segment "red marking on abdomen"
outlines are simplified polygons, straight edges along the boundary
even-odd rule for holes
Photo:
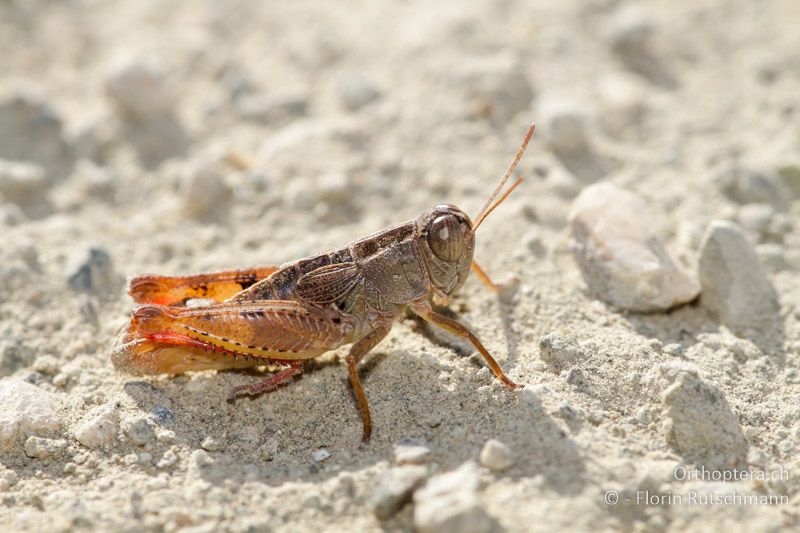
[[[233,352],[215,344],[204,342],[194,338],[170,331],[161,331],[163,332],[148,333],[141,336],[145,339],[165,344],[171,344],[187,346],[227,353],[232,353],[238,355],[244,355]]]

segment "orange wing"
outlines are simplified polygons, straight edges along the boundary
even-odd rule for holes
[[[266,278],[279,268],[275,266],[266,266],[251,269],[233,270],[186,276],[170,276],[142,275],[133,277],[129,284],[129,293],[135,303],[151,303],[163,305],[172,305],[181,304],[188,299],[197,298],[205,298],[223,302],[239,292]]]

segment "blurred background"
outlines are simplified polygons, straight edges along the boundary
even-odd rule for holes
[[[681,448],[659,433],[659,398],[637,379],[653,365],[652,356],[688,358],[722,384],[751,448],[762,450],[762,461],[791,460],[800,427],[796,410],[797,375],[771,367],[765,353],[795,354],[800,350],[800,5],[795,1],[0,1],[0,376],[14,376],[63,397],[69,415],[65,428],[92,406],[131,396],[107,359],[113,335],[126,323],[132,305],[124,293],[125,277],[146,271],[166,274],[277,264],[334,247],[417,216],[424,209],[445,201],[474,215],[492,190],[532,121],[538,129],[518,171],[527,181],[480,227],[475,257],[498,279],[512,272],[521,282],[512,302],[498,302],[471,279],[454,306],[522,382],[544,384],[572,407],[536,410],[549,422],[521,423],[497,390],[475,394],[477,366],[452,353],[452,338],[442,349],[405,323],[382,349],[393,353],[371,372],[378,444],[359,455],[351,450],[359,429],[341,368],[334,365],[302,380],[289,412],[233,411],[225,420],[215,418],[230,385],[253,377],[235,375],[159,382],[143,389],[156,406],[170,405],[176,435],[133,449],[123,435],[109,450],[88,452],[70,440],[46,465],[22,454],[21,447],[3,458],[12,473],[0,487],[20,498],[0,513],[15,530],[46,525],[54,508],[90,528],[149,524],[152,528],[180,529],[181,524],[260,531],[294,525],[376,529],[387,525],[362,511],[376,473],[394,441],[418,433],[439,443],[437,463],[450,468],[475,455],[492,431],[516,452],[520,471],[494,482],[481,498],[499,528],[523,529],[543,517],[567,527],[646,525],[654,530],[734,520],[725,510],[679,517],[627,507],[608,513],[594,493],[642,474],[633,463],[659,452],[659,461]],[[720,218],[740,224],[782,301],[779,334],[754,340],[758,346],[718,338],[720,323],[699,306],[644,317],[617,312],[600,304],[586,289],[571,253],[568,212],[586,186],[607,180],[642,197],[650,208],[640,212],[640,226],[659,237],[682,267],[695,272],[698,250],[709,221]],[[196,501],[189,455],[208,435],[218,435],[235,465],[250,464],[253,446],[273,446],[268,467],[204,479],[213,483],[268,478],[277,485],[301,479],[305,485],[277,493],[274,486],[258,485],[259,500],[226,485],[224,498],[256,513],[256,502],[280,506],[255,530],[221,510],[213,519],[187,519],[183,511],[160,514],[158,500],[127,513],[135,498],[120,488],[120,480],[142,491],[175,464],[155,466],[168,449],[179,465],[172,490],[178,510]],[[541,361],[539,337],[569,326],[592,354],[616,353],[587,367],[592,394],[574,392],[585,377],[560,373]],[[36,476],[59,480],[66,468],[77,477],[63,485],[60,500],[35,508],[48,491]],[[782,524],[777,509],[752,509],[735,519],[759,524]],[[323,384],[335,417],[303,407]],[[326,444],[335,454],[325,466],[309,465],[309,451]],[[73,480],[111,479],[91,494],[76,494]],[[388,524],[408,530],[415,522],[408,507]],[[235,438],[242,427],[255,428],[257,444]],[[123,401],[123,422],[142,407]],[[491,413],[501,422],[472,419],[473,412]],[[59,501],[97,503],[97,511]],[[439,382],[449,393],[422,392]],[[436,405],[442,414],[432,422],[429,406]],[[796,481],[779,489],[797,495]],[[341,481],[337,471],[353,472],[350,481]],[[305,506],[307,490],[318,500]]]

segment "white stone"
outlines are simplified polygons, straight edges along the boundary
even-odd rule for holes
[[[488,439],[484,445],[480,454],[480,461],[481,465],[495,471],[502,471],[512,466],[514,462],[513,455],[509,447],[499,440],[493,439]]]
[[[208,435],[201,443],[201,448],[206,451],[215,452],[221,451],[224,447],[224,443]]]
[[[397,512],[410,497],[413,490],[418,487],[427,476],[427,468],[417,465],[407,465],[389,469],[378,477],[370,497],[370,505],[376,516],[381,519],[387,519]]]
[[[638,53],[646,49],[655,30],[655,25],[647,11],[643,7],[636,5],[624,5],[611,14],[606,29],[606,35],[614,51],[622,55]]]
[[[24,205],[36,200],[43,200],[47,192],[47,183],[44,169],[40,166],[27,163],[13,162],[0,159],[0,198],[18,205]]]
[[[699,273],[702,290],[701,303],[719,318],[721,322],[735,332],[742,332],[753,328],[760,329],[768,327],[778,318],[779,306],[776,292],[766,275],[754,249],[739,226],[729,221],[713,221],[709,226],[701,244],[699,264]]]
[[[328,202],[334,204],[347,202],[354,190],[352,182],[347,174],[339,172],[329,172],[320,176],[314,193],[319,201]]]
[[[67,444],[66,440],[62,439],[50,439],[32,436],[29,436],[25,442],[24,449],[26,455],[32,458],[45,459],[56,455],[63,451]]]
[[[54,396],[33,385],[26,382],[10,378],[2,378],[0,382],[0,450],[8,448],[14,444],[18,438],[58,430],[61,424],[58,416],[59,402]]]
[[[647,91],[640,79],[633,74],[619,73],[614,73],[603,77],[599,80],[597,89],[600,104],[603,111],[599,118],[607,129],[618,136],[628,128],[639,123],[647,110],[646,99]]]
[[[137,418],[135,419],[126,421],[123,425],[122,429],[125,434],[132,443],[138,446],[144,446],[151,442],[154,439],[155,433],[151,422],[145,418]]]
[[[431,450],[424,441],[417,439],[402,439],[394,445],[393,452],[395,462],[400,465],[407,464],[425,464],[431,461]]]
[[[111,99],[125,114],[140,118],[152,118],[168,111],[172,105],[172,99],[165,85],[165,77],[163,69],[157,61],[150,58],[126,57],[119,59],[111,66],[105,82],[105,92]]]
[[[102,294],[113,293],[121,283],[122,278],[114,269],[112,257],[105,248],[97,246],[82,247],[73,252],[68,261],[66,268],[68,286],[75,291]]]
[[[664,423],[665,441],[688,462],[702,465],[714,469],[742,467],[746,460],[748,445],[736,416],[732,411],[723,393],[717,386],[701,377],[696,369],[690,366],[678,364],[664,364],[653,372],[661,386],[662,414],[660,418]]]
[[[526,72],[526,63],[515,52],[503,51],[495,54],[470,58],[460,66],[454,80],[460,89],[464,88],[472,113],[482,118],[489,118],[504,123],[529,109],[535,95],[535,91]]]
[[[179,190],[183,200],[183,211],[187,216],[200,217],[210,214],[220,209],[231,196],[231,192],[223,177],[219,168],[211,162],[201,161],[193,168],[189,169],[180,179]]]
[[[773,207],[769,204],[751,203],[740,207],[737,214],[737,220],[744,228],[758,234],[767,232],[770,226],[770,224],[776,213]]]
[[[316,462],[321,462],[326,460],[332,456],[331,452],[323,447],[319,449],[312,452],[312,459]]]
[[[156,466],[159,468],[168,468],[172,466],[177,463],[178,459],[177,455],[173,449],[168,449],[163,455],[161,459],[157,462]]]
[[[427,484],[414,492],[414,523],[418,531],[422,533],[482,533],[490,531],[493,526],[493,522],[478,500],[479,471],[477,465],[470,461],[453,471],[430,478]]]
[[[89,448],[98,448],[109,444],[113,442],[117,436],[119,425],[119,414],[116,405],[112,403],[108,403],[96,407],[89,411],[74,430],[74,434],[77,440],[83,445]]]
[[[586,356],[585,352],[578,343],[576,338],[572,335],[562,330],[556,330],[541,337],[538,344],[541,359],[547,363],[557,368],[565,368],[585,358]]]
[[[661,311],[691,301],[700,293],[699,282],[677,265],[667,252],[661,241],[651,230],[652,210],[640,196],[607,182],[602,182],[588,187],[574,200],[569,217],[573,238],[573,251],[587,285],[594,296],[618,308],[643,312]]]
[[[542,129],[550,146],[558,154],[573,154],[587,150],[589,145],[588,136],[586,132],[586,119],[583,110],[571,102],[560,100],[547,100],[541,105],[539,114],[543,125]]]
[[[380,98],[380,92],[373,82],[361,73],[351,73],[340,79],[338,90],[340,100],[343,106],[348,110],[355,111]]]

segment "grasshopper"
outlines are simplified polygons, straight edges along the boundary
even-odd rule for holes
[[[421,213],[417,218],[353,242],[344,247],[282,265],[184,276],[141,275],[131,278],[128,292],[136,304],[129,324],[112,351],[114,367],[135,374],[178,374],[188,371],[274,365],[282,368],[262,381],[233,388],[229,399],[271,391],[302,373],[302,362],[346,344],[352,344],[346,359],[348,373],[363,421],[362,442],[369,441],[372,426],[368,403],[358,374],[357,363],[389,333],[394,322],[409,309],[421,318],[470,341],[481,354],[496,377],[512,390],[519,386],[508,378],[481,342],[464,325],[432,310],[432,298],[445,300],[463,285],[471,269],[492,289],[498,288],[473,260],[475,232],[488,215],[523,181],[519,178],[496,200],[514,171],[534,132],[532,124],[509,167],[473,222],[463,211],[452,205],[438,205]]]

